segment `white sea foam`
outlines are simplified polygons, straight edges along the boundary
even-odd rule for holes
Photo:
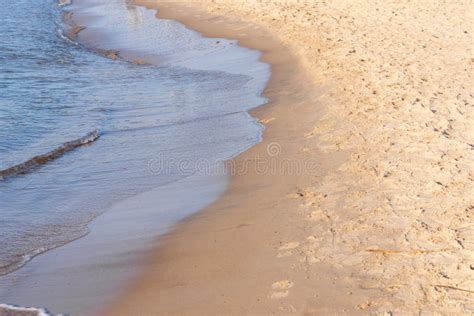
[[[80,45],[79,43],[72,40],[67,36],[64,34],[63,29],[59,28],[58,27],[57,32],[59,36],[59,37],[68,42],[74,45],[78,46]]]
[[[23,307],[6,304],[0,304],[0,311],[3,309],[8,311],[23,312],[34,312],[38,313],[35,315],[40,316],[50,316],[52,315],[45,310],[41,308],[29,307]]]
[[[72,1],[70,0],[59,0],[58,3],[59,6],[67,6],[72,4]]]

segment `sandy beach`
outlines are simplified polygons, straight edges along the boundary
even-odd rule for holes
[[[111,171],[114,177],[88,181],[98,187],[84,194],[89,201],[105,199],[104,188],[117,195],[136,194],[115,204],[88,226],[91,232],[79,240],[67,239],[2,279],[0,315],[34,315],[65,310],[74,314],[137,315],[474,315],[474,130],[473,91],[474,5],[472,1],[410,1],[202,0],[188,1],[152,0],[112,1],[79,0],[58,2],[60,6],[72,4],[73,11],[65,11],[62,19],[70,25],[67,33],[53,27],[42,6],[35,6],[33,26],[51,35],[24,41],[1,52],[11,57],[7,73],[21,73],[26,66],[43,76],[50,69],[58,69],[47,77],[24,75],[18,89],[31,79],[36,89],[49,79],[44,96],[63,90],[62,83],[82,74],[81,80],[100,91],[86,89],[67,100],[82,100],[77,109],[92,102],[83,96],[102,96],[102,83],[113,82],[118,88],[104,98],[112,116],[123,110],[107,127],[146,123],[148,111],[130,124],[128,113],[138,110],[131,91],[139,91],[136,98],[141,107],[148,100],[154,110],[158,101],[166,106],[189,105],[177,112],[177,127],[162,134],[139,125],[148,132],[129,139],[117,136],[122,129],[107,131],[89,151],[63,157],[56,166],[21,179],[3,196],[4,222],[20,221],[20,228],[44,219],[52,205],[57,205],[88,171],[90,175],[105,175],[97,159],[102,153],[129,152],[136,159],[142,148],[160,151],[169,143],[169,152],[177,155],[176,138],[183,142],[180,158],[214,153],[216,157],[238,157],[226,162],[231,175],[202,173],[158,187],[148,159],[153,152],[148,152],[132,169],[130,160]],[[30,127],[9,132],[15,141],[38,134],[33,125],[56,117],[56,113],[23,122],[32,108],[26,90],[6,90],[12,105],[25,104],[15,112],[15,125]],[[32,182],[40,191],[61,179],[56,201],[50,193],[39,199],[34,195],[21,213],[14,203],[28,199],[26,187]],[[51,142],[57,143],[76,126],[89,126],[80,120],[68,122]],[[158,74],[148,65],[162,66],[177,57],[177,67]],[[1,237],[16,255],[18,237],[9,240],[6,228]],[[14,45],[17,21],[10,18],[7,37]],[[187,119],[201,125],[186,130],[182,124],[184,114],[197,114]],[[17,3],[2,14],[24,17]],[[209,38],[203,37],[171,21],[155,20],[155,9],[159,18],[177,21]],[[67,146],[34,158],[56,158]],[[63,226],[32,232],[46,237]],[[92,113],[108,113],[102,107],[76,117],[91,118]],[[103,155],[103,166],[117,161],[116,156]],[[200,116],[212,104],[212,122]],[[64,144],[82,146],[85,138],[74,138]],[[32,52],[17,64],[17,50]],[[51,46],[62,52],[57,59],[51,56]],[[31,216],[31,204],[38,208],[37,220]],[[272,73],[262,98],[260,94],[269,76],[268,64]],[[70,194],[64,206],[72,205],[75,194]],[[211,68],[220,78],[204,76]],[[155,116],[166,120],[169,109]],[[52,98],[46,98],[52,110],[57,105]],[[79,225],[67,222],[67,233]],[[120,176],[117,170],[130,170],[130,175]],[[234,114],[247,124],[236,125]],[[253,117],[266,127],[260,144],[262,127]],[[139,182],[150,176],[149,186]],[[78,68],[69,68],[76,59]],[[41,46],[47,54],[38,55]]]
[[[177,20],[207,36],[238,39],[241,45],[263,51],[263,61],[272,64],[272,78],[265,92],[271,103],[251,112],[267,126],[263,142],[232,161],[233,167],[246,166],[245,172],[236,172],[226,195],[212,206],[184,221],[165,237],[150,259],[147,269],[135,286],[108,311],[108,315],[198,315],[341,314],[468,314],[474,312],[474,223],[472,219],[474,196],[474,130],[472,126],[473,5],[470,1],[444,2],[373,1],[353,2],[258,1],[201,0],[192,2],[140,1],[136,3],[160,9],[159,17]],[[290,162],[296,169],[272,169]],[[260,169],[262,160],[269,168]]]

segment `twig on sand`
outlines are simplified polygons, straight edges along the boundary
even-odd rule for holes
[[[433,285],[434,287],[438,287],[450,289],[455,290],[461,291],[469,293],[474,294],[474,291],[472,290],[464,289],[452,286],[446,285],[441,285],[437,284],[439,285]]]

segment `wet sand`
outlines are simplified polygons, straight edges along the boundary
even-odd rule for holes
[[[184,221],[162,239],[162,243],[150,258],[147,269],[135,286],[108,311],[110,315],[201,315],[365,313],[472,313],[474,309],[474,279],[472,275],[474,252],[474,224],[472,220],[474,182],[472,87],[472,26],[468,15],[473,10],[471,2],[432,2],[414,3],[386,2],[287,4],[277,1],[201,1],[193,4],[141,1],[137,3],[160,7],[160,17],[175,19],[208,36],[236,38],[242,45],[264,51],[263,60],[272,64],[272,77],[265,94],[272,102],[251,112],[267,125],[263,142],[232,161],[235,166],[248,165],[246,172],[234,176],[227,194],[212,206]],[[271,165],[292,162],[301,169],[297,172],[272,172],[261,168],[262,160]]]

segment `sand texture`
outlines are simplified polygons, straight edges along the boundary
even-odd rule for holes
[[[217,1],[208,8],[240,15],[259,21],[293,48],[310,70],[316,83],[330,87],[321,100],[328,105],[326,114],[315,123],[314,129],[301,137],[319,136],[314,140],[325,153],[348,151],[351,157],[314,187],[303,188],[302,207],[306,212],[315,237],[299,241],[301,250],[296,260],[327,261],[343,269],[347,266],[356,267],[364,280],[363,286],[389,291],[406,311],[421,308],[450,312],[474,312],[474,186],[473,37],[474,5],[469,1],[316,1]],[[331,221],[330,229],[321,232],[320,221]]]
[[[278,88],[287,87],[287,96],[270,89],[266,95],[277,100],[256,114],[268,128],[264,140],[277,141],[285,154],[301,162],[317,156],[323,170],[307,171],[298,175],[274,177],[266,182],[276,188],[263,187],[264,180],[247,181],[247,188],[237,180],[230,192],[255,203],[259,216],[245,212],[246,236],[253,236],[251,249],[231,244],[234,249],[226,258],[236,253],[266,268],[236,266],[241,270],[233,271],[231,265],[220,266],[229,273],[260,278],[253,291],[243,286],[240,290],[254,292],[256,297],[265,292],[255,306],[243,300],[250,309],[208,309],[209,313],[226,311],[230,314],[255,314],[322,313],[463,314],[474,313],[474,185],[473,38],[474,4],[469,1],[273,1],[195,0],[208,15],[253,23],[277,38],[299,62],[309,78],[304,84],[280,84]],[[172,261],[178,271],[165,270],[178,279],[187,273],[178,267],[187,265],[177,254],[192,256],[193,250],[186,250],[185,241],[171,240],[162,254],[165,258],[171,245],[178,250],[166,260],[161,257],[156,261]],[[251,203],[225,196],[214,208],[224,209],[227,217],[233,208],[243,211]],[[285,110],[274,109],[282,99],[288,107],[293,97],[302,104]],[[186,309],[168,309],[169,314],[193,314],[193,308]],[[186,297],[186,288],[201,282],[193,279],[182,285],[181,298]],[[252,37],[252,29],[234,32],[236,38]],[[268,226],[251,232],[268,213]],[[206,239],[225,240],[225,235],[217,233],[212,237],[202,237],[202,246]],[[207,265],[220,264],[218,247],[211,252],[216,259]],[[200,266],[198,257],[194,274],[209,271]],[[198,249],[201,237],[194,235],[195,241],[188,245]],[[195,229],[199,224],[184,224],[184,231]],[[204,305],[195,304],[195,312],[206,310]],[[157,1],[158,6],[176,6],[165,1]],[[223,276],[227,281],[241,284],[230,276]],[[263,151],[265,147],[257,146],[251,153]],[[233,306],[239,306],[239,297],[234,297]],[[318,90],[317,96],[308,93],[311,89]],[[178,301],[179,292],[169,296]],[[166,298],[169,291],[157,291]],[[196,258],[206,252],[199,248]],[[302,119],[301,124],[295,124],[292,119]],[[205,22],[200,14],[194,18]],[[231,201],[242,204],[237,208]],[[310,115],[312,107],[317,115]],[[267,231],[273,229],[278,236]]]

